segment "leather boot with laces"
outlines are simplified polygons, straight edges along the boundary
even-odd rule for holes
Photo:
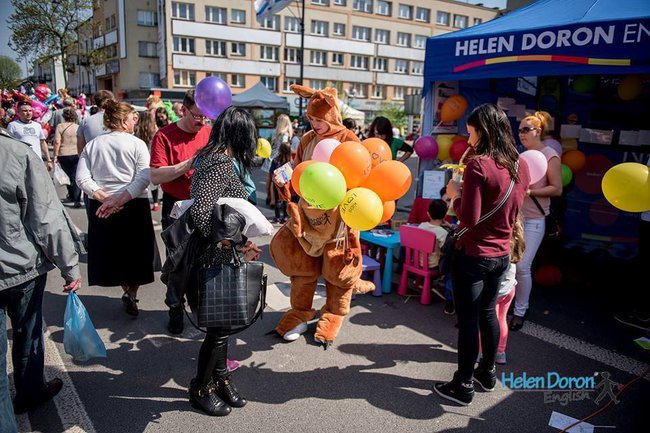
[[[189,400],[193,407],[211,416],[225,416],[231,413],[231,407],[217,396],[215,386],[213,382],[211,382],[206,386],[202,387],[198,386],[196,379],[192,379],[189,390]]]
[[[243,407],[247,404],[247,400],[239,394],[238,390],[232,382],[232,378],[230,374],[226,374],[224,375],[218,375],[212,376],[216,386],[216,394],[230,406],[239,408]]]

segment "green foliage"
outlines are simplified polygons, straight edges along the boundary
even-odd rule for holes
[[[380,105],[380,109],[377,113],[377,116],[382,116],[388,118],[394,127],[402,128],[407,126],[407,120],[403,105],[395,103],[384,103]]]
[[[10,89],[14,88],[21,74],[21,69],[19,65],[12,59],[6,56],[0,56],[0,89]]]
[[[45,59],[59,56],[63,64],[64,69],[68,70],[72,67],[68,59],[68,55],[76,53],[78,38],[77,28],[80,24],[80,20],[92,14],[92,0],[11,0],[15,11],[7,20],[11,32],[10,45],[22,58]]]

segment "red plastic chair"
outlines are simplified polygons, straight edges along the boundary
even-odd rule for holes
[[[424,282],[420,299],[420,303],[426,305],[431,303],[431,282],[433,277],[439,276],[439,272],[437,268],[428,268],[429,255],[434,253],[436,248],[436,236],[433,232],[416,227],[404,225],[400,227],[400,240],[401,244],[405,249],[405,256],[398,291],[398,295],[406,295],[407,291],[408,273],[410,272],[418,276],[424,277]]]

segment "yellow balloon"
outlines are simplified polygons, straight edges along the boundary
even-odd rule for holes
[[[272,149],[271,145],[267,139],[263,138],[258,138],[257,145],[257,152],[256,150],[257,155],[263,158],[267,158],[271,157]]]
[[[339,207],[341,216],[344,222],[353,229],[360,230],[369,230],[373,228],[380,222],[384,210],[383,203],[378,195],[368,188],[359,187],[357,188],[349,189]]]
[[[635,99],[640,96],[643,91],[643,82],[641,78],[637,75],[629,75],[622,79],[619,84],[617,91],[618,94],[621,99],[626,101]]]
[[[608,170],[603,177],[601,185],[605,198],[615,207],[624,211],[631,212],[642,212],[650,210],[650,168],[644,164],[628,162],[616,165]]]
[[[449,135],[438,135],[436,141],[438,145],[438,154],[437,158],[442,161],[450,159],[450,151],[452,143],[453,136]]]

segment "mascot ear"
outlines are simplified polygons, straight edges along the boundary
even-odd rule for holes
[[[330,107],[335,108],[339,107],[338,106],[337,90],[334,88],[327,88],[319,92],[323,95],[324,99]]]
[[[290,86],[290,90],[297,94],[298,95],[304,98],[310,98],[317,92],[313,89],[305,86],[294,84]]]

